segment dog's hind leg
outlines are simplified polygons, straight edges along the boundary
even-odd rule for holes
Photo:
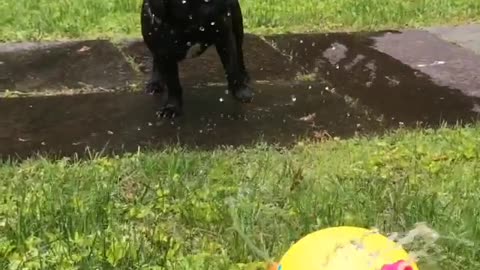
[[[156,57],[153,57],[152,66],[151,77],[145,88],[145,92],[149,94],[157,94],[162,93],[164,92],[166,88],[165,83],[160,72],[159,65],[158,61]]]

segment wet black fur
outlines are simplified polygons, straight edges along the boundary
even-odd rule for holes
[[[151,77],[145,88],[148,93],[163,93],[166,89],[168,97],[161,111],[162,117],[174,117],[182,113],[183,102],[181,85],[179,80],[178,67],[178,62],[186,58],[187,52],[191,46],[198,43],[202,45],[195,56],[202,54],[209,46],[214,45],[222,63],[225,71],[229,89],[235,98],[242,102],[250,102],[253,97],[252,89],[248,86],[249,76],[244,64],[244,59],[242,46],[244,33],[242,13],[238,0],[144,0],[142,8],[141,21],[142,36],[153,57],[153,68]]]

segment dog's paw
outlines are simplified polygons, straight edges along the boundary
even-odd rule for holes
[[[145,87],[145,93],[150,94],[159,94],[164,92],[165,90],[164,85],[157,81],[151,81],[147,83]]]
[[[159,116],[163,118],[169,118],[171,119],[182,115],[182,108],[176,103],[171,102],[167,102],[160,110],[159,112]]]
[[[251,88],[247,86],[244,86],[232,92],[235,99],[243,103],[249,103],[253,100],[254,94]]]

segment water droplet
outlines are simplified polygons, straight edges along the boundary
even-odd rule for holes
[[[227,16],[231,16],[231,12],[227,12]]]
[[[205,32],[205,29],[202,25],[201,27],[200,25],[199,30],[203,32],[204,30]]]
[[[292,95],[291,94],[291,98],[292,102],[295,102],[297,100],[296,96]]]
[[[215,22],[213,21],[209,24],[213,26],[215,25]]]
[[[302,45],[304,41],[302,40],[300,40],[300,42]]]
[[[225,100],[223,98],[219,98],[219,101],[222,102]]]
[[[182,0],[182,4],[186,4],[188,2],[186,0]]]
[[[191,46],[192,44],[189,40],[186,44],[187,46]]]

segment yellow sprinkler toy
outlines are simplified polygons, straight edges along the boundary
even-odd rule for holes
[[[301,239],[290,248],[284,255],[279,262],[272,265],[269,270],[419,270],[417,265],[410,257],[408,253],[398,244],[375,231],[356,227],[343,226],[327,228],[317,231],[310,234]]]

